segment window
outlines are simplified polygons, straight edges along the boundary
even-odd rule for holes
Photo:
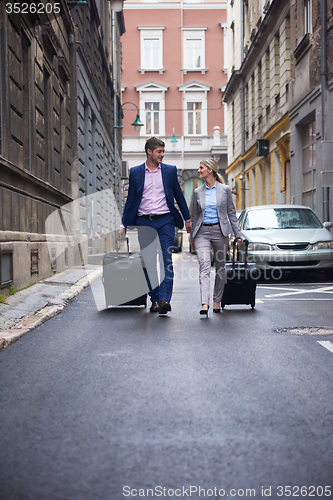
[[[258,117],[258,121],[260,121],[260,117],[262,113],[262,66],[261,61],[259,61],[257,71],[257,87],[258,91],[256,103],[257,107],[256,114]]]
[[[220,25],[223,30],[223,65],[222,63],[223,71],[226,75],[227,74],[228,68],[228,49],[229,51],[228,42],[227,25],[227,21],[220,23]]]
[[[187,113],[188,135],[202,135],[202,102],[187,102]]]
[[[32,140],[31,133],[32,128],[31,123],[32,116],[31,105],[30,86],[31,78],[30,63],[31,57],[30,42],[22,34],[21,40],[22,62],[22,86],[23,90],[22,93],[23,101],[22,132],[24,161],[23,165],[26,170],[31,171],[31,144]]]
[[[161,73],[163,72],[163,40],[162,36],[164,27],[156,28],[158,27],[150,28],[139,28],[140,32],[141,56],[141,67],[139,71],[143,74],[146,71],[157,71]]]
[[[189,29],[183,28],[183,72],[185,73],[188,71],[200,71],[204,74],[206,72],[205,65],[205,29],[207,28]]]
[[[44,177],[47,182],[50,182],[50,176],[52,155],[50,149],[50,139],[52,132],[52,125],[51,121],[52,113],[52,105],[50,97],[52,94],[52,86],[51,81],[50,74],[44,66],[44,78],[43,82],[44,94],[44,158],[45,170]]]
[[[31,275],[33,274],[37,274],[39,271],[38,266],[39,254],[38,250],[31,250]]]
[[[140,135],[154,135],[161,136],[165,135],[165,93],[168,89],[168,86],[155,81],[151,81],[144,84],[138,85],[136,88],[140,95],[140,115],[144,118],[143,121],[144,125],[140,131]]]
[[[159,113],[160,109],[160,103],[158,102],[145,102],[145,120],[146,134],[149,135],[159,135],[160,123]]]
[[[316,125],[315,121],[313,121],[301,128],[302,134],[302,170],[303,174],[302,199],[302,204],[309,206],[316,211],[316,182],[315,178],[316,174]]]
[[[304,0],[304,15],[303,13],[304,21],[304,34],[311,33],[312,33],[312,0]]]
[[[207,136],[207,92],[212,88],[208,85],[200,83],[196,81],[193,81],[178,87],[180,91],[184,92],[183,103],[184,101],[184,136],[199,136]]]
[[[271,78],[272,95],[273,101],[272,99],[271,107],[274,105],[279,105],[280,93],[280,38],[278,33],[276,33],[272,43],[271,59],[271,63],[273,71],[272,80]]]
[[[3,287],[7,286],[11,284],[13,279],[13,256],[12,252],[4,252],[4,251],[0,253],[0,275],[1,287]]]
[[[202,45],[202,41],[199,39],[189,39],[189,38],[185,40],[185,67],[188,69],[201,69]]]

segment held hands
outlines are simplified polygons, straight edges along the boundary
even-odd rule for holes
[[[185,221],[185,225],[187,233],[190,233],[191,231],[191,221],[187,221],[186,223]]]
[[[126,228],[122,227],[118,230],[118,239],[122,241],[124,241],[126,238]]]

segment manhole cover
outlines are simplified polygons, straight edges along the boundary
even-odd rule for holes
[[[297,335],[329,335],[333,334],[333,328],[327,327],[294,327],[292,328],[282,328],[276,329],[277,334],[278,333],[287,333]]]

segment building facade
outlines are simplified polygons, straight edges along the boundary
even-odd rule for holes
[[[145,160],[144,143],[149,136],[157,136],[166,142],[165,162],[177,165],[188,203],[197,184],[197,171],[200,160],[212,156],[217,158],[222,174],[227,166],[227,139],[225,131],[224,106],[222,102],[222,90],[227,81],[227,46],[226,42],[227,20],[226,2],[216,1],[155,1],[135,0],[124,3],[124,14],[126,25],[126,32],[122,39],[123,47],[123,92],[122,97],[123,123],[123,158],[130,167],[141,163]],[[135,132],[131,124],[135,118],[137,111],[134,105],[138,107],[140,118],[143,124],[139,133]]]
[[[293,1],[279,0],[245,0],[238,2],[231,0],[228,4],[229,45],[233,63],[230,69],[228,82],[223,98],[228,106],[228,174],[235,193],[235,201],[238,209],[248,206],[275,203],[294,203],[307,205],[314,209],[323,221],[332,220],[332,202],[330,198],[333,170],[330,160],[332,156],[332,46],[332,0],[297,0]]]
[[[228,83],[224,95],[224,100],[228,106],[228,167],[227,171],[235,196],[236,209],[240,209],[246,206],[275,203],[287,203],[291,201],[290,173],[290,137],[289,114],[290,70],[290,11],[289,0],[282,0],[263,3],[258,0],[228,2],[229,46],[233,57],[234,65],[230,70]]]
[[[95,191],[111,188],[120,201],[121,134],[113,129],[115,104],[120,101],[121,53],[120,37],[124,31],[122,11],[115,13],[108,2],[89,0],[85,5],[69,8],[68,3],[62,0],[57,4],[60,12],[26,13],[10,11],[7,2],[0,3],[0,250],[0,286],[6,290],[11,286],[20,289],[73,265],[85,263],[82,253],[70,245],[68,236],[73,227],[63,227],[63,233],[46,234],[45,223],[49,216],[76,199],[85,197]],[[82,223],[87,242],[84,254],[93,253],[97,230],[87,210]]]
[[[312,207],[323,221],[333,221],[333,202],[332,198],[333,174],[333,57],[333,0],[309,1],[299,0],[291,3],[290,15],[292,20],[291,41],[291,48],[293,56],[291,60],[290,111],[289,110],[291,139],[290,143],[291,181],[293,202]]]

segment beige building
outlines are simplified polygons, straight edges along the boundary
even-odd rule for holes
[[[258,0],[246,2],[228,2],[229,47],[234,64],[230,69],[228,83],[224,93],[224,100],[228,106],[228,168],[229,184],[234,188],[236,208],[240,209],[246,206],[275,203],[287,203],[291,201],[290,175],[290,138],[289,115],[290,65],[290,9],[288,0],[282,0],[263,3]]]
[[[233,63],[230,67],[228,83],[224,93],[224,100],[228,106],[228,175],[235,194],[235,200],[238,210],[246,206],[275,203],[295,203],[310,206],[324,222],[333,219],[330,189],[333,184],[333,171],[331,161],[333,154],[333,110],[332,87],[333,67],[332,42],[333,0],[314,1],[310,0],[250,0],[238,2],[231,0],[228,4],[228,40]]]
[[[291,66],[290,99],[290,108],[289,112],[291,137],[290,144],[291,184],[293,202],[311,206],[323,221],[333,221],[333,202],[332,197],[333,175],[333,64],[333,0],[327,0],[314,1],[310,0],[298,0],[291,3],[290,16],[292,20],[291,31],[291,49],[292,53]]]

